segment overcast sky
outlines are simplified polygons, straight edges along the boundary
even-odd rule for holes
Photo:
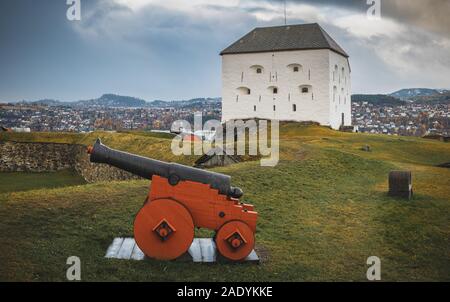
[[[257,26],[284,25],[283,2],[274,0],[81,0],[81,21],[70,21],[66,18],[67,0],[1,0],[0,5],[0,101],[27,100],[49,98],[67,101],[94,98],[104,93],[114,93],[138,97],[148,100],[160,99],[164,100],[185,99],[196,97],[221,96],[221,50]],[[296,1],[287,0],[287,24],[318,22],[349,53],[352,70],[353,93],[389,93],[399,89],[413,87],[450,88],[450,0],[381,0],[381,20],[369,20],[366,15],[368,7],[365,0],[343,0],[337,1],[315,0]]]

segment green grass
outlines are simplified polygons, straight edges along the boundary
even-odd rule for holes
[[[88,146],[94,144],[97,138],[101,138],[102,142],[110,147],[137,154],[162,160],[173,162],[178,162],[183,164],[192,165],[199,156],[175,156],[171,151],[171,138],[170,134],[146,132],[142,131],[114,132],[93,132],[84,134],[78,133],[34,132],[30,133],[18,133],[0,132],[0,141],[35,142],[45,142],[58,143],[79,144]]]
[[[244,201],[253,203],[260,215],[256,234],[257,245],[268,259],[259,265],[249,264],[222,264],[204,265],[176,261],[162,262],[152,260],[141,262],[103,259],[105,251],[115,236],[132,236],[132,225],[135,214],[141,206],[148,191],[148,181],[113,182],[0,194],[0,280],[37,280],[42,281],[65,280],[66,258],[73,255],[80,256],[82,263],[82,280],[87,281],[111,280],[118,281],[352,281],[366,281],[366,259],[370,256],[379,256],[382,262],[382,280],[387,281],[450,281],[450,170],[433,166],[450,160],[450,144],[419,139],[341,133],[318,127],[300,127],[294,124],[282,125],[281,158],[279,165],[274,168],[260,167],[259,162],[247,162],[214,170],[232,175],[234,184],[245,190]],[[387,196],[387,175],[391,169],[408,169],[413,170],[414,200],[406,201]],[[366,144],[372,146],[372,152],[364,152],[359,149]],[[111,136],[110,141],[119,144],[120,140]]]
[[[37,173],[15,172],[0,172],[0,193],[15,192],[32,190],[44,188],[55,188],[68,186],[81,185],[86,183],[84,179],[80,175],[73,171],[69,170],[62,170],[62,171],[47,173]]]

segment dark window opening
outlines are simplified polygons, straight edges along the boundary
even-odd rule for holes
[[[299,67],[297,66],[296,65],[293,69],[294,72],[299,72]]]
[[[251,90],[249,89],[247,89],[247,94],[250,95],[251,94]]]
[[[256,104],[254,107],[254,111],[256,112]]]
[[[256,71],[257,74],[261,74],[262,73],[262,69],[261,68],[257,68]]]
[[[276,106],[274,104],[273,108],[273,111],[276,111]]]
[[[305,87],[302,88],[302,93],[308,93],[309,92],[309,88]]]
[[[278,88],[274,87],[276,88],[273,88],[273,92],[274,94],[278,94]]]
[[[296,104],[293,104],[293,111],[296,112],[297,110]]]

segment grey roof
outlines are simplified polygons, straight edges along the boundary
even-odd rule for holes
[[[307,24],[291,25],[271,27],[262,27],[256,28],[222,51],[220,55],[229,54],[250,53],[295,50],[322,49],[329,49],[338,53],[346,57],[350,56],[339,46],[319,24],[314,23],[312,24]]]

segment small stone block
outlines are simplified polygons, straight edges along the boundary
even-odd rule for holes
[[[136,245],[135,240],[132,238],[125,238],[123,242],[121,247],[117,255],[117,258],[120,259],[130,259],[135,245]]]
[[[117,255],[123,242],[124,238],[115,238],[112,243],[109,247],[106,253],[105,258],[117,258]]]

